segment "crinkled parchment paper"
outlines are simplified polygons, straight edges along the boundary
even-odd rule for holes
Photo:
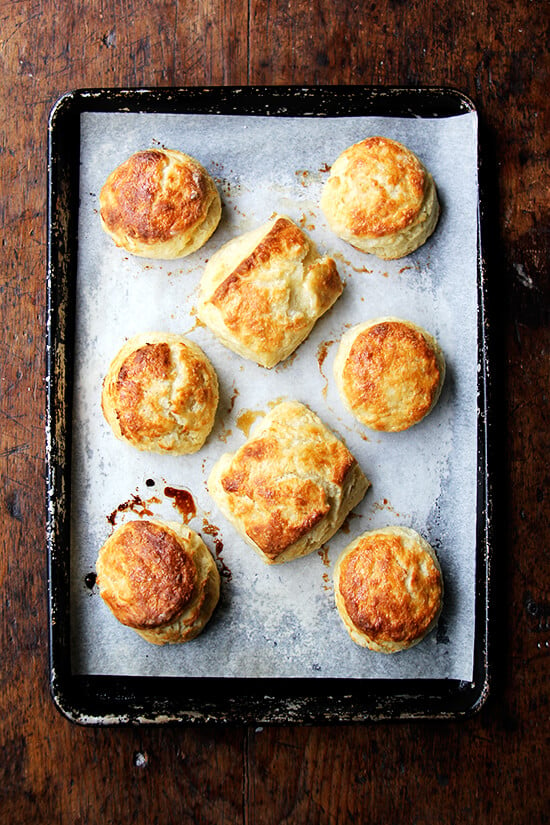
[[[81,167],[72,459],[71,615],[74,670],[78,673],[226,677],[447,678],[471,680],[474,642],[477,400],[477,122],[474,113],[445,119],[357,118],[302,118],[122,113],[85,113],[81,120]],[[251,422],[284,396],[307,403],[350,448],[373,485],[338,534],[319,552],[285,565],[266,567],[221,515],[206,491],[206,477],[219,454],[242,445]],[[333,254],[346,287],[342,297],[317,324],[309,338],[290,359],[270,372],[226,350],[196,319],[197,288],[205,262],[223,242],[266,221],[276,212],[286,214],[311,234],[321,251]],[[224,574],[220,604],[202,635],[189,644],[156,648],[115,620],[92,585],[96,554],[116,523],[148,513],[160,518],[182,520],[167,487],[189,490],[197,513],[188,522],[206,540]],[[193,456],[173,457],[141,453],[115,439],[100,411],[101,383],[110,361],[129,336],[154,329],[185,333],[211,358],[220,379],[221,397],[214,431],[201,451]],[[362,649],[352,643],[335,610],[332,577],[335,561],[342,548],[363,531],[390,524],[410,525],[435,546],[445,578],[445,605],[437,630],[412,650],[389,657]],[[343,149],[368,135],[396,138],[417,153],[434,176],[443,209],[434,236],[412,256],[388,263],[356,251],[330,233],[318,204],[330,165]],[[189,257],[168,263],[134,258],[116,247],[100,227],[97,196],[109,172],[133,152],[151,146],[175,147],[199,159],[214,177],[223,200],[223,216],[220,226],[205,247]],[[347,414],[336,392],[331,370],[338,341],[349,325],[388,314],[415,321],[436,336],[447,358],[448,374],[438,406],[422,423],[401,434],[372,433]]]

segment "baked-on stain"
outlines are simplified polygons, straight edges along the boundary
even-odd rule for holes
[[[186,335],[194,331],[199,328],[206,328],[204,322],[198,317],[196,308],[192,307],[189,314],[194,318],[194,322],[192,327],[185,333]]]
[[[220,187],[224,193],[228,198],[231,198],[234,192],[239,193],[242,188],[240,184],[236,184],[231,182],[225,178],[218,177],[213,179]]]
[[[347,516],[340,529],[344,534],[349,534],[351,526],[350,523],[352,519],[361,517],[356,513],[351,512]]]
[[[97,575],[95,572],[89,572],[84,578],[84,582],[87,588],[92,591],[96,583]]]
[[[153,516],[153,512],[148,507],[149,502],[144,501],[138,494],[132,494],[131,498],[117,506],[107,517],[107,521],[113,526],[115,527],[117,515],[122,512],[130,510],[140,517],[145,516]]]
[[[271,411],[273,409],[276,407],[281,403],[285,402],[286,398],[283,396],[279,396],[267,402],[267,405]]]
[[[235,403],[236,399],[239,395],[239,390],[235,387],[231,396],[228,409],[228,413],[232,413]]]
[[[226,564],[222,557],[223,543],[219,536],[220,529],[211,523],[205,518],[203,518],[203,532],[211,537],[214,543],[215,554],[218,564],[220,575],[223,578],[228,582],[232,580],[232,572]]]
[[[164,488],[164,494],[169,498],[175,499],[173,505],[178,511],[182,515],[184,523],[188,524],[191,519],[196,515],[196,506],[192,494],[187,490],[168,486]]]
[[[381,511],[386,509],[393,513],[397,519],[400,515],[389,502],[387,498],[385,498],[381,501],[377,501],[372,504],[373,510]]]
[[[318,347],[317,354],[317,359],[319,364],[319,368],[321,369],[328,354],[328,349],[336,342],[333,340],[323,341]]]
[[[329,348],[336,342],[333,340],[328,340],[320,343],[317,349],[317,358],[320,372],[324,381],[324,385],[322,389],[323,396],[326,400],[328,389],[328,378],[323,371],[323,366],[328,354]]]
[[[374,270],[370,269],[365,266],[354,266],[341,252],[335,252],[331,254],[333,258],[341,262],[346,267],[356,272],[361,273],[372,274]]]
[[[298,356],[298,351],[296,350],[290,354],[287,358],[277,364],[274,369],[275,373],[279,373],[284,370],[285,371],[292,367],[293,364]]]
[[[322,561],[324,566],[329,567],[330,565],[330,560],[328,556],[329,550],[328,545],[324,545],[326,546],[321,547],[317,552]]]
[[[257,419],[262,417],[265,415],[264,411],[250,410],[243,410],[237,418],[236,423],[237,427],[241,430],[246,437],[248,437],[251,428]]]
[[[315,231],[315,223],[311,219],[307,217],[305,213],[302,213],[302,216],[300,217],[299,224],[301,228],[312,232]],[[315,217],[314,213],[309,213],[314,217]]]

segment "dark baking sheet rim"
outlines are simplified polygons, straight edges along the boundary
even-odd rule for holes
[[[271,87],[236,87],[76,90],[61,97],[51,110],[48,134],[48,220],[46,416],[48,589],[50,628],[50,688],[55,705],[69,720],[83,724],[101,724],[183,722],[190,723],[218,722],[247,724],[356,722],[389,719],[452,719],[470,716],[482,707],[489,694],[490,670],[489,662],[490,576],[492,521],[492,487],[489,469],[491,388],[489,323],[486,310],[488,294],[485,262],[481,246],[482,195],[480,201],[478,244],[478,424],[476,587],[474,669],[472,681],[443,680],[281,679],[89,676],[71,673],[70,620],[70,482],[71,450],[70,435],[72,379],[71,356],[74,332],[78,234],[80,113],[92,111],[127,111],[323,117],[374,115],[409,117],[447,117],[475,111],[475,103],[455,89],[347,86],[303,87]]]

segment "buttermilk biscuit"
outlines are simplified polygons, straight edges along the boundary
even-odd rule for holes
[[[413,323],[393,318],[379,318],[355,326],[342,336],[334,364],[334,375],[340,396],[351,413],[362,423],[373,430],[394,431],[404,430],[417,423],[431,411],[439,398],[445,375],[445,360],[439,345],[429,333]]]
[[[197,160],[179,151],[164,149],[150,149],[133,154],[109,175],[100,193],[100,211],[101,225],[118,246],[137,256],[158,259],[172,259],[186,256],[200,248],[217,228],[221,214],[220,197],[212,178]]]
[[[339,528],[348,514],[363,498],[369,483],[351,453],[325,426],[317,416],[301,403],[289,401],[280,403],[261,421],[248,441],[235,454],[224,454],[215,465],[208,480],[208,490],[224,514],[233,524],[246,541],[267,564],[282,563],[308,554],[322,546]]]
[[[435,229],[439,214],[439,206],[433,178],[416,156],[401,143],[382,137],[370,137],[346,149],[335,161],[323,190],[320,205],[332,230],[340,237],[358,249],[385,259],[399,258],[409,254],[423,244]]]
[[[387,527],[362,534],[344,549],[337,562],[334,574],[335,600],[341,618],[352,640],[359,645],[383,653],[392,653],[409,648],[421,641],[435,625],[442,607],[443,585],[441,570],[434,550],[416,531],[402,527]]]
[[[299,227],[286,217],[277,216],[263,226],[230,241],[214,254],[207,264],[201,281],[198,309],[198,316],[229,349],[268,368],[287,358],[308,336],[318,318],[326,312],[341,294],[343,287],[333,260],[328,257],[320,257],[314,244]]]
[[[124,345],[113,360],[103,381],[102,402],[103,414],[117,437],[140,450],[158,453],[184,454],[196,452],[203,445],[213,426],[219,397],[217,376],[208,358],[196,344],[182,336],[168,333],[153,332],[135,336]]]
[[[134,630],[146,640],[155,644],[178,643],[190,641],[200,633],[210,618],[219,599],[220,579],[216,565],[208,549],[198,534],[183,524],[152,521],[132,521],[119,526],[100,549],[96,565],[97,581],[102,597],[118,621]]]

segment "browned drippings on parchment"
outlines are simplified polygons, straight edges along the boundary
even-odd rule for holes
[[[149,507],[150,502],[146,500],[145,501],[137,494],[132,494],[130,498],[126,501],[121,503],[107,516],[107,521],[115,527],[118,514],[127,511],[131,511],[140,517],[147,516],[153,516],[153,512]]]
[[[250,410],[243,410],[237,418],[236,423],[237,427],[242,431],[244,435],[248,438],[251,428],[255,422],[257,420],[265,415],[264,411]]]
[[[169,498],[173,499],[173,505],[177,511],[181,514],[184,523],[188,524],[191,519],[196,515],[196,506],[192,494],[184,488],[177,488],[170,486],[166,486],[164,489],[164,495]]]
[[[220,576],[228,582],[232,579],[232,572],[226,564],[222,556],[223,546],[223,542],[219,537],[220,529],[205,518],[203,518],[203,532],[212,538],[214,545],[214,549],[217,562],[220,573]]]

